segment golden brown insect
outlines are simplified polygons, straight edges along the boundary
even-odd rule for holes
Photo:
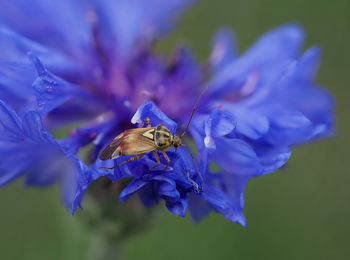
[[[161,152],[168,163],[162,171],[162,176],[166,169],[167,169],[171,162],[165,151],[166,150],[173,147],[176,149],[180,146],[184,146],[181,141],[181,138],[186,134],[194,113],[201,97],[205,90],[204,90],[198,98],[187,125],[184,131],[180,136],[176,135],[173,135],[167,127],[161,124],[153,127],[151,125],[150,119],[147,117],[140,128],[130,129],[125,131],[116,137],[101,153],[99,157],[102,160],[106,160],[115,159],[121,156],[137,155],[110,168],[105,167],[101,167],[105,169],[112,169],[131,161],[139,159],[149,152],[153,152],[155,158],[158,163],[149,169],[148,174],[153,169],[160,165],[160,160],[157,151]],[[202,180],[202,177],[193,157],[189,150],[187,149],[191,156]]]

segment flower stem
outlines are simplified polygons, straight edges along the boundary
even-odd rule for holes
[[[96,234],[96,233],[92,235],[89,250],[87,250],[86,260],[95,260],[99,259],[108,260],[120,260],[124,259],[124,249],[125,241],[122,239],[117,240],[111,237],[106,236],[103,234]]]

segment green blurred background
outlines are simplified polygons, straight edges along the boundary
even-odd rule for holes
[[[289,165],[286,170],[252,180],[247,186],[245,213],[249,227],[243,228],[226,220],[221,215],[213,214],[199,224],[193,224],[189,217],[183,219],[167,212],[164,206],[163,215],[153,229],[127,241],[125,254],[127,259],[264,259],[350,259],[350,226],[349,187],[350,183],[348,150],[350,146],[350,95],[348,75],[350,77],[350,1],[344,0],[297,0],[291,1],[263,0],[222,0],[218,1],[202,0],[185,14],[175,34],[166,39],[160,48],[168,50],[173,49],[179,39],[185,39],[196,53],[199,60],[204,61],[209,54],[211,39],[215,31],[221,26],[230,26],[237,34],[240,52],[244,51],[263,33],[279,25],[292,21],[298,21],[303,25],[307,33],[306,47],[319,44],[323,50],[322,64],[317,81],[333,93],[337,101],[337,137],[294,149]],[[82,259],[89,244],[89,236],[61,206],[57,187],[43,190],[33,189],[23,189],[21,183],[18,182],[0,190],[0,259]]]

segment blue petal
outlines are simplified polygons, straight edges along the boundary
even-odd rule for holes
[[[34,81],[33,86],[37,99],[39,109],[41,113],[45,114],[51,111],[64,103],[69,99],[74,96],[82,96],[88,99],[88,96],[84,92],[80,90],[78,86],[71,84],[49,72],[43,65],[40,61],[34,54],[31,53],[27,55],[37,70],[38,78]]]
[[[165,125],[170,131],[174,135],[177,127],[177,124],[172,120],[165,115],[154,103],[149,101],[150,102],[146,102],[140,106],[136,112],[131,120],[132,123],[134,124],[138,123],[140,127],[141,126],[147,116],[150,120],[153,127],[154,126],[161,124]]]
[[[76,129],[70,132],[69,136],[65,138],[60,140],[60,144],[70,151],[71,154],[76,154],[80,148],[87,145],[92,142],[95,146],[91,156],[92,161],[96,160],[98,154],[103,146],[108,142],[110,137],[110,133],[115,126],[116,122],[115,121],[116,119],[112,113],[104,113]]]
[[[216,149],[211,149],[211,157],[220,168],[227,172],[234,174],[248,176],[256,176],[261,174],[261,166],[257,155],[250,145],[243,141],[239,139],[216,138],[215,142],[216,144]]]
[[[208,119],[205,122],[204,126],[206,135],[204,141],[207,148],[214,148],[216,147],[214,139],[217,137],[220,137],[228,135],[234,130],[236,126],[236,122],[232,114],[226,111],[218,110],[214,110],[210,115]]]
[[[238,96],[245,86],[247,90],[247,83],[250,81],[254,82],[258,79],[259,75],[265,75],[264,71],[268,71],[272,69],[278,69],[287,62],[296,58],[300,51],[303,41],[304,35],[302,29],[298,25],[290,24],[276,29],[269,32],[259,39],[256,44],[246,51],[245,54],[234,60],[213,77],[209,84],[211,87],[212,95],[223,97],[234,90]],[[250,89],[254,87],[254,84],[248,84]]]
[[[19,118],[11,108],[7,106],[4,102],[0,101],[0,131],[0,156],[2,159],[0,163],[0,187],[24,175],[26,185],[45,186],[52,184],[57,181],[61,181],[62,197],[66,206],[70,206],[73,198],[73,192],[76,184],[75,179],[76,169],[72,160],[67,156],[51,134],[43,130],[42,122],[39,113],[31,111],[23,115],[23,118]]]
[[[282,111],[276,111],[273,116],[273,120],[272,118],[274,124],[281,128],[298,128],[307,127],[309,126],[313,123],[301,113],[298,111],[289,110],[286,110]]]
[[[187,212],[188,204],[188,199],[186,195],[185,194],[181,194],[181,196],[179,200],[175,202],[172,202],[168,200],[166,201],[166,205],[169,211],[176,215],[183,217],[185,217]]]
[[[157,180],[159,183],[159,188],[158,192],[160,196],[166,197],[167,201],[176,203],[175,202],[179,201],[180,197],[180,194],[178,190],[177,189],[176,182],[172,179],[168,177],[170,175],[166,174],[167,177],[159,175],[153,177],[153,180]]]
[[[177,174],[175,179],[178,185],[180,185],[183,189],[188,190],[193,190],[197,191],[201,190],[201,186],[202,180],[205,174],[205,166],[200,162],[198,163],[195,158],[192,158],[189,147],[179,147],[176,152],[177,159],[174,163],[174,158],[171,157],[171,161],[173,162],[173,169]],[[196,165],[197,163],[198,169],[197,169]]]
[[[207,217],[212,209],[212,206],[207,201],[200,197],[191,193],[191,194],[188,195],[189,205],[189,209],[192,217],[194,221],[198,222],[202,220],[203,218]]]
[[[175,214],[182,216],[185,216],[187,209],[187,203],[188,205],[186,194],[184,191],[178,189],[185,183],[183,182],[178,182],[176,179],[178,174],[171,171],[166,171],[164,174],[160,171],[153,171],[150,176],[142,176],[142,178],[136,178],[132,180],[126,188],[121,192],[119,200],[124,201],[128,199],[131,195],[138,191],[142,201],[148,207],[158,203],[159,199],[164,199],[169,210]],[[186,189],[193,185],[185,184]]]
[[[154,185],[146,185],[138,191],[138,194],[140,199],[145,206],[146,207],[151,207],[159,203],[159,199],[160,199],[156,189]]]
[[[211,65],[215,72],[221,69],[231,62],[238,56],[237,45],[234,34],[233,33],[230,29],[226,28],[222,28],[215,34],[213,42],[212,52],[210,57],[210,61]]]
[[[334,121],[333,113],[334,107],[334,101],[331,95],[325,90],[317,86],[312,82],[311,82],[316,73],[318,67],[320,54],[319,49],[314,47],[308,50],[289,72],[288,77],[284,80],[284,84],[282,85],[273,92],[273,95],[268,102],[272,102],[273,98],[286,106],[299,111],[302,113],[315,124],[325,124],[328,129],[333,125]]]
[[[17,111],[19,111],[29,103],[35,104],[35,97],[34,92],[31,86],[36,76],[35,72],[32,66],[28,64],[24,63],[12,62],[6,62],[2,61],[4,62],[0,62],[0,99],[4,101],[12,107]]]
[[[297,66],[295,74],[298,78],[301,78],[307,80],[314,80],[315,77],[319,68],[321,55],[321,50],[319,47],[315,46],[308,49],[308,50],[304,52]]]
[[[230,110],[234,115],[237,120],[237,124],[236,129],[237,133],[239,133],[251,139],[256,140],[264,136],[268,132],[269,128],[269,120],[264,114],[257,110],[250,110],[245,108],[238,105],[234,108],[230,109]]]
[[[131,55],[136,48],[141,44],[145,44],[169,29],[175,17],[193,1],[178,0],[174,1],[167,1],[151,0],[146,2],[142,0],[122,0],[118,1],[108,0],[103,1],[96,1],[97,12],[102,19],[99,21],[101,30],[103,31],[108,40],[116,40],[116,45],[118,50],[118,54],[123,57],[127,57]]]
[[[75,161],[78,172],[76,176],[77,180],[77,184],[74,197],[73,196],[72,207],[72,215],[74,215],[76,211],[77,207],[83,208],[81,204],[83,197],[91,182],[91,175],[88,167],[80,160]]]
[[[36,149],[43,149],[36,155],[31,157],[32,161],[28,163],[27,169],[23,168],[22,174],[26,172],[26,177],[25,184],[28,186],[46,186],[51,185],[57,181],[61,181],[70,175],[74,176],[75,172],[74,163],[68,159],[64,153],[57,148],[53,147],[33,146],[32,148],[25,151],[27,155],[31,153],[34,153]],[[61,186],[62,190],[69,187]],[[73,196],[73,192],[69,193]],[[65,182],[65,185],[70,184]],[[67,200],[65,197],[65,201]]]
[[[128,185],[128,186],[124,188],[120,194],[119,199],[119,201],[125,201],[134,193],[140,189],[147,184],[147,182],[141,179],[133,179]]]
[[[77,64],[76,64],[66,56],[58,51],[42,45],[33,41],[14,32],[9,29],[0,26],[0,39],[2,51],[0,53],[0,59],[13,62],[20,62],[27,63],[27,53],[32,52],[42,60],[48,67],[56,72],[66,74],[74,72],[77,73]]]
[[[276,112],[271,115],[271,127],[267,138],[271,144],[278,145],[283,145],[288,146],[300,143],[307,140],[311,139],[314,132],[314,127],[312,122],[301,113],[298,111],[288,110],[290,111],[282,111]]]
[[[66,179],[64,181],[68,182],[73,180],[76,182],[74,196],[72,201],[68,200],[71,198],[70,194],[72,193],[71,189],[66,189],[64,192],[64,199],[66,196],[66,204],[71,205],[72,211],[72,215],[74,215],[77,208],[78,207],[82,208],[81,203],[84,195],[87,190],[92,182],[96,180],[100,177],[104,175],[108,175],[108,171],[99,169],[99,167],[95,165],[88,167],[78,156],[73,156],[72,159],[74,161],[76,169],[76,174],[74,179],[72,176],[66,176]],[[69,188],[73,188],[70,185]]]
[[[243,208],[238,204],[237,204],[232,200],[231,200],[229,196],[225,194],[222,190],[217,187],[213,185],[208,184],[205,188],[203,193],[201,194],[202,198],[209,202],[216,211],[224,215],[228,220],[239,223],[240,224],[245,227],[246,225],[246,221],[242,211]]]
[[[236,125],[236,121],[232,114],[226,111],[218,110],[214,110],[211,114],[211,133],[215,136],[223,136],[228,135],[235,129]]]
[[[205,173],[207,169],[208,159],[208,150],[206,147],[204,142],[205,134],[203,130],[204,128],[204,123],[207,118],[196,117],[193,121],[189,128],[190,131],[197,148],[199,160],[199,165],[201,173]]]
[[[9,107],[1,100],[0,101],[0,130],[2,134],[0,136],[0,140],[5,139],[5,140],[8,138],[4,138],[7,136],[16,138],[17,137],[21,135],[21,131],[20,126],[21,128],[21,122],[14,111]]]
[[[30,2],[18,0],[10,1],[0,0],[0,23],[8,26],[23,35],[43,44],[59,49],[63,50],[68,54],[74,57],[80,57],[85,56],[89,45],[90,29],[88,22],[85,18],[88,10],[84,1],[74,1],[64,0],[56,2],[41,0],[34,0]],[[66,28],[69,23],[69,29]]]
[[[60,172],[61,176],[60,175],[61,192],[62,204],[68,209],[72,209],[75,196],[76,189],[78,184],[78,178],[77,176],[79,169],[77,168],[73,158],[69,158],[70,161],[69,168],[64,169],[63,167]]]
[[[248,56],[244,58],[251,59],[257,61],[264,62],[267,60],[271,60],[283,58],[289,59],[293,59],[300,53],[305,37],[304,32],[301,26],[295,23],[291,23],[272,30],[261,37],[252,47],[248,49],[244,55]]]
[[[245,203],[244,196],[244,192],[247,184],[251,177],[237,175],[233,175],[229,173],[225,172],[222,172],[221,175],[222,175],[222,179],[221,183],[223,192],[225,192],[225,193],[241,212],[243,210]]]
[[[143,178],[143,176],[144,176],[148,177],[147,173],[149,168],[153,166],[155,163],[146,156],[144,158],[138,159],[140,160],[131,161],[116,168],[115,169],[111,178],[113,182],[122,178],[129,177]],[[134,156],[124,156],[116,158],[112,161],[114,165],[116,165],[127,160]],[[106,163],[106,160],[102,162]]]
[[[282,147],[280,148],[268,148],[259,155],[259,158],[262,166],[262,170],[264,174],[271,173],[282,167],[287,161],[291,155],[292,151],[287,147]]]
[[[37,112],[31,111],[24,115],[22,120],[23,124],[22,126],[24,135],[27,136],[36,141],[39,142],[43,139],[43,127],[40,115]]]

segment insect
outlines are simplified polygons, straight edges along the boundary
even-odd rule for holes
[[[108,160],[115,159],[121,156],[137,155],[110,168],[100,167],[106,169],[113,169],[126,163],[132,161],[139,159],[149,152],[152,152],[157,162],[157,164],[148,169],[148,175],[151,170],[161,165],[158,153],[160,151],[168,163],[162,171],[162,175],[169,166],[171,162],[165,151],[170,148],[174,147],[176,149],[180,146],[184,146],[191,156],[201,179],[203,180],[202,176],[194,159],[190,151],[181,141],[181,139],[186,133],[198,104],[201,97],[204,93],[206,89],[204,89],[197,100],[186,127],[183,133],[179,136],[175,134],[174,136],[167,127],[161,124],[153,127],[151,125],[150,119],[147,117],[140,128],[130,129],[125,131],[113,139],[111,143],[100,153],[99,158],[102,160]]]

